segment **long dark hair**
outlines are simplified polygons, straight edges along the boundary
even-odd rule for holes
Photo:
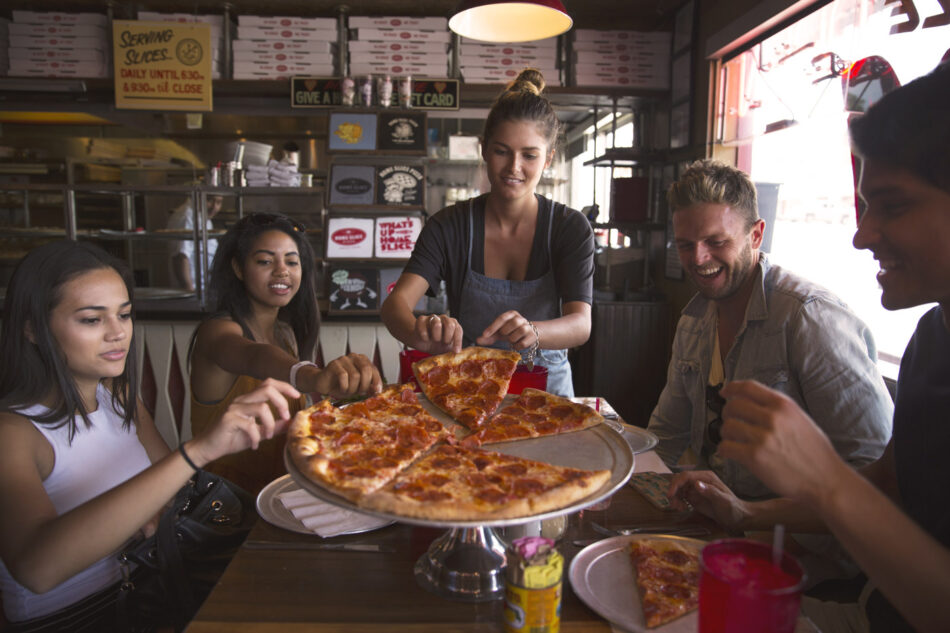
[[[546,85],[542,73],[535,68],[525,68],[518,75],[495,100],[485,122],[482,141],[487,145],[500,122],[511,120],[515,121],[524,120],[535,122],[547,143],[547,153],[555,149],[560,129],[560,122],[551,103],[542,93]]]
[[[94,270],[112,269],[123,279],[131,302],[133,295],[133,277],[125,263],[92,244],[65,240],[46,244],[30,251],[17,265],[7,289],[2,327],[0,331],[0,410],[16,413],[45,399],[52,389],[57,399],[48,413],[30,418],[53,429],[68,425],[70,442],[78,430],[77,417],[82,419],[87,429],[92,425],[76,384],[49,326],[50,313],[61,302],[63,285],[81,275]],[[135,414],[137,393],[135,346],[133,337],[122,374],[112,379],[112,407],[123,416],[123,428],[129,429]],[[28,326],[32,334],[32,342],[25,334]]]
[[[246,216],[233,225],[219,242],[212,265],[209,285],[217,314],[228,314],[241,327],[245,337],[255,339],[246,323],[251,314],[251,307],[244,282],[235,275],[232,265],[232,261],[242,268],[256,240],[263,233],[274,230],[283,232],[292,238],[296,244],[301,264],[301,281],[299,290],[289,303],[278,311],[278,319],[288,324],[294,333],[299,359],[312,359],[318,335],[320,319],[315,280],[315,256],[302,224],[283,215],[267,213],[255,213]]]

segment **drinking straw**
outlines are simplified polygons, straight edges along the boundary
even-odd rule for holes
[[[776,524],[773,532],[772,555],[772,562],[775,567],[779,567],[783,552],[784,533],[785,529],[783,524]]]

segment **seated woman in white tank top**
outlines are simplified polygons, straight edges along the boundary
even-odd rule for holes
[[[0,341],[0,588],[5,616],[15,631],[58,619],[77,603],[117,584],[120,578],[115,552],[137,532],[152,533],[158,513],[198,468],[219,457],[251,447],[285,429],[289,413],[287,400],[300,394],[286,383],[267,381],[260,388],[236,399],[214,426],[171,452],[135,392],[131,275],[125,265],[91,244],[63,241],[41,246],[24,257],[13,274],[6,296]],[[115,618],[103,613],[106,622]]]

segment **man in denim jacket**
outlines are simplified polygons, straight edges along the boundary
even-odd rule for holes
[[[877,351],[869,328],[834,294],[771,263],[760,250],[765,222],[758,216],[755,186],[744,172],[722,163],[706,159],[693,164],[668,191],[676,244],[683,267],[700,291],[685,308],[676,330],[666,384],[647,428],[660,439],[656,451],[668,465],[675,465],[689,448],[697,460],[697,468],[712,469],[738,496],[748,498],[770,497],[773,492],[738,463],[716,456],[723,401],[717,392],[724,382],[751,378],[788,395],[806,411],[827,434],[839,455],[855,468],[879,458],[890,436],[893,404],[875,362]]]

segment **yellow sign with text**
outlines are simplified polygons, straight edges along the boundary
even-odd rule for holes
[[[213,52],[211,45],[210,25],[202,23],[131,21],[115,20],[113,24],[113,49],[116,107],[130,109],[212,111],[212,74]]]

